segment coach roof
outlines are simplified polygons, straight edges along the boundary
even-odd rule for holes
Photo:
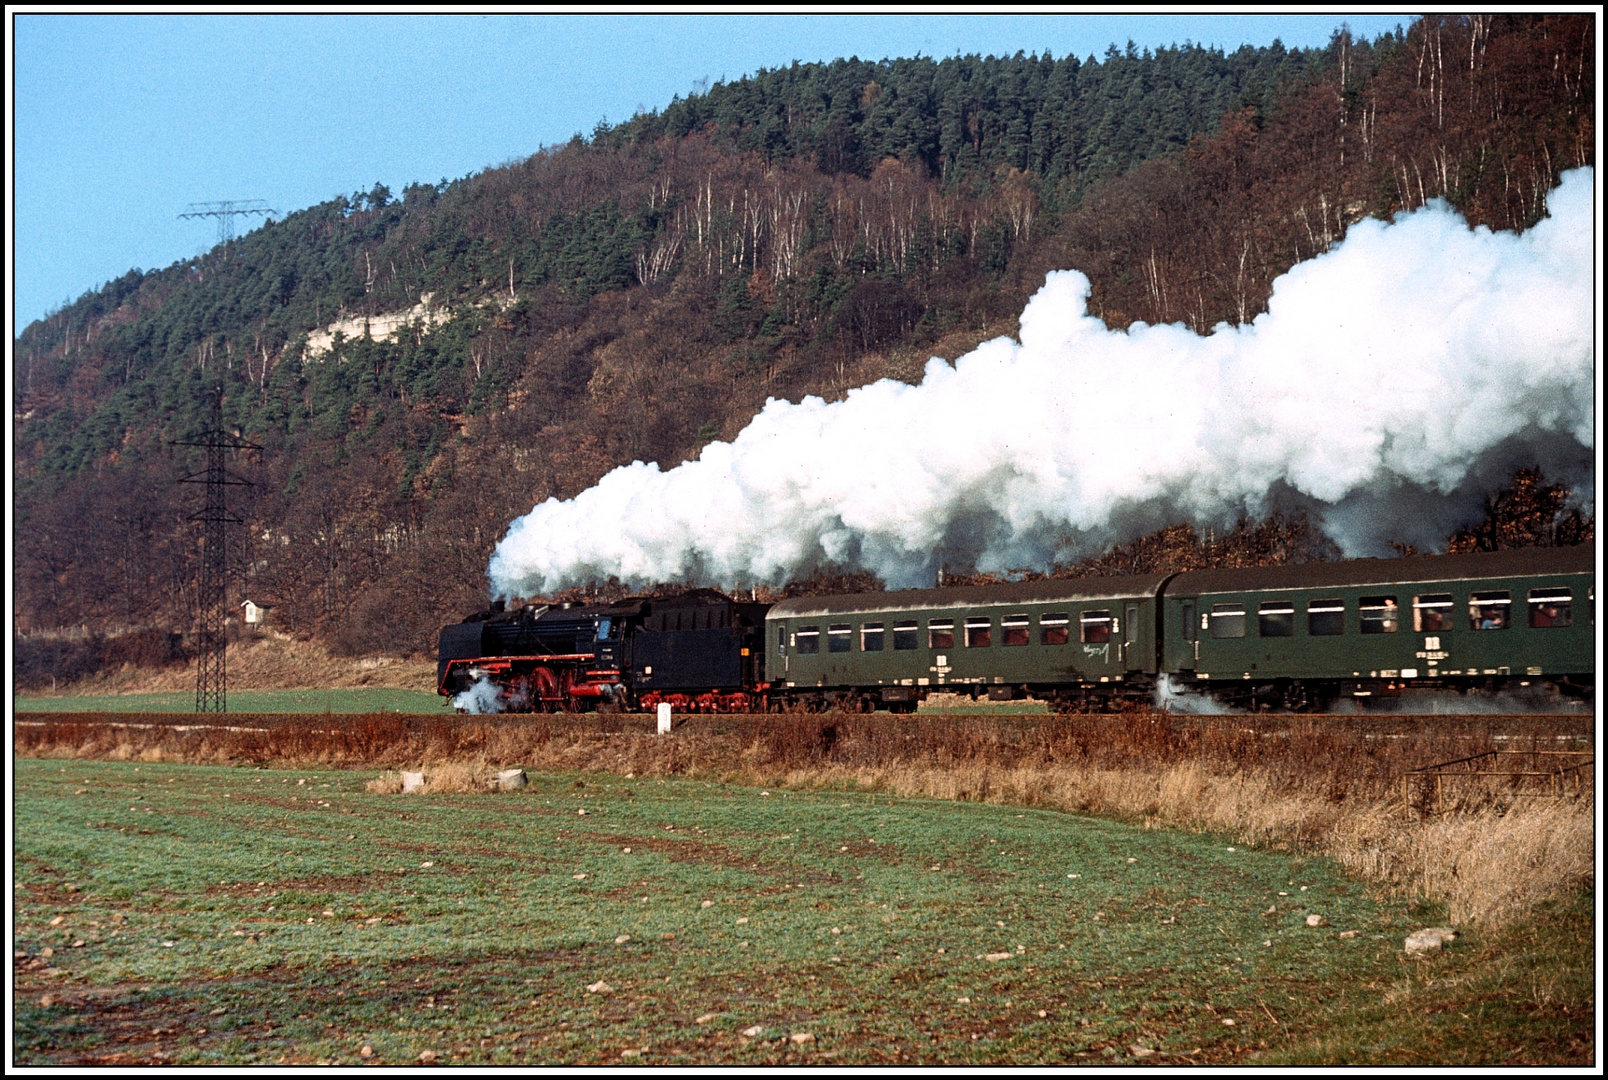
[[[1166,592],[1169,596],[1307,588],[1333,588],[1359,586],[1412,585],[1417,583],[1543,575],[1593,573],[1595,565],[1594,550],[1589,544],[1574,547],[1517,549],[1497,552],[1362,559],[1255,568],[1197,570],[1181,573],[1167,584]]]
[[[1153,596],[1169,574],[1153,574],[1132,576],[1045,579],[989,585],[874,592],[845,595],[800,597],[781,601],[770,608],[767,619],[792,618],[846,614],[895,614],[912,610],[1101,601]]]

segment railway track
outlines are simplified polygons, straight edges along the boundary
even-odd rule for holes
[[[370,714],[256,713],[231,714],[238,723],[205,721],[193,713],[162,713],[32,712],[13,719],[17,729],[80,725],[137,730],[264,732],[288,726],[312,730],[347,731],[359,724],[516,726],[533,722],[604,732],[655,730],[655,718],[649,714],[599,714],[529,713],[484,715],[380,713]],[[1330,724],[1355,730],[1359,728],[1480,726],[1482,736],[1496,739],[1521,738],[1548,727],[1561,729],[1556,738],[1594,738],[1595,714],[1588,712],[1550,713],[1411,713],[1389,714],[1330,713],[1258,713],[1172,714],[1152,713],[991,714],[987,715],[903,714],[896,718],[901,723],[932,721],[1006,722],[1013,726],[1047,724],[1072,718],[1091,720],[1145,717],[1182,724],[1233,724],[1263,730]],[[685,714],[675,717],[678,729],[690,723],[699,728],[724,726],[734,722],[757,723],[802,717],[826,720],[835,717],[867,718],[867,714],[829,712],[805,714]],[[1525,728],[1527,732],[1501,733],[1503,727]]]

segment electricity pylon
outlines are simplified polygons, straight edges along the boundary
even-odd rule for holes
[[[231,486],[251,486],[250,482],[228,471],[224,464],[226,451],[263,449],[223,430],[221,415],[221,387],[214,401],[213,427],[191,440],[175,440],[171,445],[205,447],[208,460],[206,469],[180,478],[179,483],[205,483],[206,491],[205,507],[188,519],[204,523],[203,545],[197,579],[198,632],[197,637],[198,668],[195,712],[227,712],[226,621],[229,611],[227,588],[226,528],[229,523],[244,524],[243,519],[231,513],[227,506],[227,488]]]
[[[268,206],[263,199],[191,203],[187,211],[178,215],[179,219],[212,217],[217,219],[219,245],[228,244],[234,237],[234,217],[255,214],[272,215],[278,212]]]

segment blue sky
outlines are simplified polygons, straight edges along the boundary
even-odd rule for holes
[[[397,193],[407,182],[452,179],[523,157],[597,125],[663,106],[705,78],[712,83],[798,60],[1031,53],[1101,55],[1111,43],[1154,47],[1190,41],[1229,49],[1279,40],[1292,47],[1324,44],[1342,23],[1369,39],[1411,22],[1411,15],[1147,16],[1143,15],[995,16],[453,15],[125,15],[13,14],[12,331],[132,268],[154,269],[199,253],[217,241],[213,221],[177,219],[192,202],[261,198],[282,213],[383,182]]]

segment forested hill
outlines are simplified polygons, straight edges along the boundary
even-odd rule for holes
[[[1194,135],[1213,131],[1224,114],[1247,107],[1262,115],[1273,105],[1275,89],[1293,79],[1316,78],[1334,61],[1333,50],[1286,50],[1278,41],[1266,48],[1243,47],[1233,53],[1191,45],[1140,52],[1130,40],[1125,51],[1111,45],[1103,60],[1018,54],[1008,58],[901,59],[872,62],[855,59],[769,70],[672,104],[664,110],[594,132],[594,144],[619,149],[636,142],[709,131],[729,150],[756,153],[769,163],[809,157],[823,172],[867,175],[886,158],[920,163],[926,173],[946,184],[988,185],[1002,168],[1032,173],[1043,195],[1056,200],[1074,198],[1102,177],[1120,174],[1147,159],[1182,149]],[[1355,63],[1371,64],[1376,46],[1357,41]],[[1400,42],[1384,37],[1377,49],[1392,51]]]
[[[514,164],[455,181],[336,197],[167,270],[131,273],[25,329],[14,343],[16,602],[19,626],[191,626],[196,535],[186,519],[195,490],[173,482],[200,464],[169,444],[207,426],[210,394],[221,386],[225,423],[266,449],[236,466],[255,481],[236,558],[245,591],[285,627],[352,650],[429,648],[435,627],[483,604],[487,555],[511,519],[550,495],[571,496],[633,458],[673,466],[711,439],[734,436],[768,397],[834,396],[881,377],[916,379],[928,355],[951,356],[1006,332],[1047,270],[1074,266],[1093,281],[1092,307],[1111,325],[1183,321],[1198,331],[1255,317],[1278,274],[1338,241],[1352,222],[1446,197],[1473,221],[1504,230],[1534,223],[1560,173],[1594,159],[1592,16],[1427,17],[1402,37],[1363,43],[1338,33],[1327,49],[1112,51],[1097,61],[1026,56],[796,65],[720,86]]]

